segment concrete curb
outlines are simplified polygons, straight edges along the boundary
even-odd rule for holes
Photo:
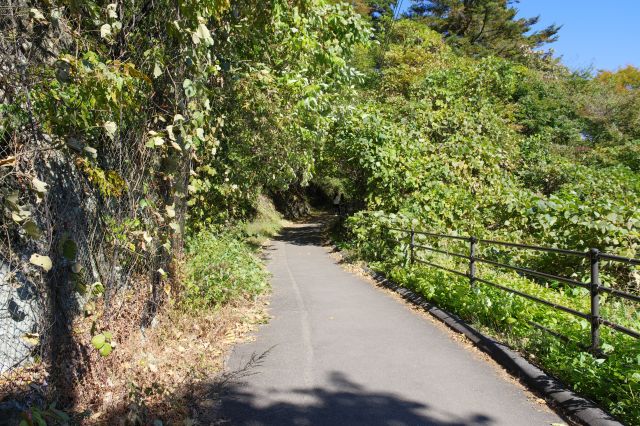
[[[365,267],[364,271],[368,274],[379,284],[397,293],[411,303],[424,309],[456,332],[463,334],[481,350],[490,356],[511,374],[520,379],[529,387],[539,393],[553,406],[572,420],[580,424],[591,426],[621,426],[624,425],[591,401],[572,392],[558,380],[532,364],[516,352],[476,330],[460,318],[431,304],[421,296],[406,288],[400,286],[387,279],[384,275]]]

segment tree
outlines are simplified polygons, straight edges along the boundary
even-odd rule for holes
[[[441,33],[452,46],[474,56],[485,56],[491,54],[514,59],[522,59],[533,49],[555,41],[560,27],[554,24],[539,31],[531,32],[532,27],[538,23],[540,17],[524,18],[516,18],[518,11],[513,5],[519,2],[518,0],[412,0],[413,4],[410,8],[408,13],[410,17],[422,19],[432,28]]]
[[[605,82],[614,84],[617,91],[624,92],[636,90],[640,89],[640,69],[628,64],[628,66],[613,72],[604,70],[599,72],[596,79]]]

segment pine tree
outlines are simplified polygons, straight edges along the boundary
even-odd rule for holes
[[[530,32],[532,27],[539,22],[539,16],[528,18],[516,18],[518,11],[514,6],[520,0],[412,0],[413,4],[409,10],[408,15],[416,19],[422,19],[433,29],[443,34],[448,43],[455,47],[475,56],[485,56],[491,54],[516,59],[524,56],[533,49],[555,41],[560,27],[556,25],[551,25],[539,31]]]

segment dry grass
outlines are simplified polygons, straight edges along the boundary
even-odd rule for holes
[[[91,370],[76,385],[75,411],[83,414],[82,424],[152,424],[155,419],[160,419],[166,424],[181,423],[198,415],[192,410],[198,398],[193,393],[204,392],[221,371],[226,352],[237,342],[247,340],[257,324],[267,322],[266,297],[251,301],[239,301],[209,312],[186,312],[169,305],[154,321],[150,328],[144,329],[134,326],[140,322],[128,322],[126,313],[116,321],[111,321],[117,346],[110,356],[103,358],[90,346],[86,320],[76,331],[85,336],[86,345],[91,354]],[[127,309],[135,309],[128,300]]]

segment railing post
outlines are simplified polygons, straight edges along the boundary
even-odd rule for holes
[[[600,352],[600,317],[599,312],[600,308],[599,297],[600,286],[599,267],[600,253],[598,249],[594,248],[589,250],[590,264],[590,297],[591,313],[590,317],[591,323],[591,350],[594,355]]]
[[[415,260],[415,224],[412,223],[411,227],[410,242],[410,265],[413,265]]]
[[[472,236],[469,241],[470,241],[470,245],[469,268],[469,274],[470,284],[472,288],[475,284],[476,274],[476,263],[475,259],[477,242],[478,242],[477,238]]]

